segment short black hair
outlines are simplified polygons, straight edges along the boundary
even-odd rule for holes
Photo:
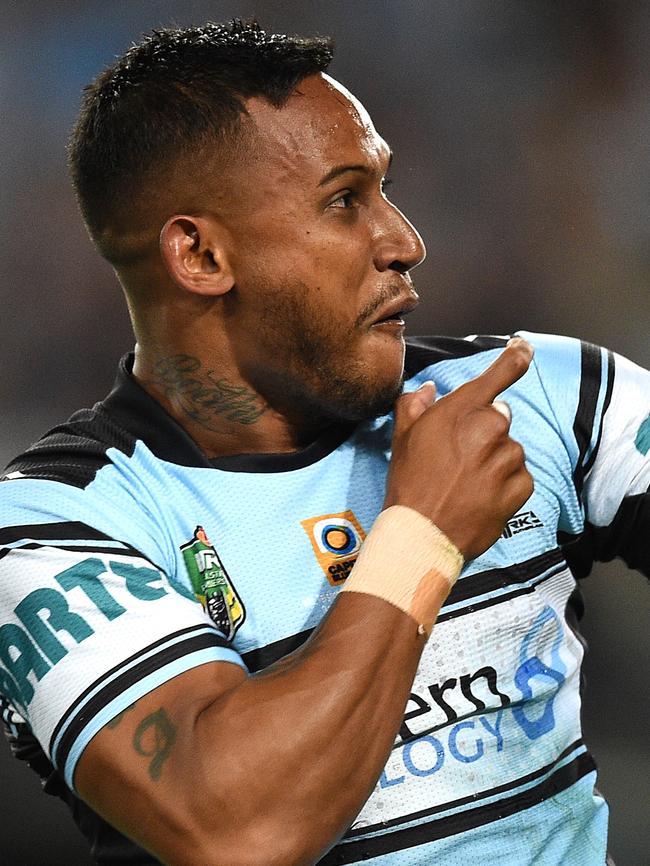
[[[151,184],[163,180],[158,173],[187,151],[208,144],[233,142],[246,112],[244,100],[259,95],[280,108],[303,78],[326,70],[333,56],[332,40],[321,37],[307,38],[265,33],[257,22],[234,19],[231,23],[153,30],[85,88],[81,110],[69,140],[68,155],[74,187],[83,215],[92,236],[97,237],[125,202],[146,192]]]

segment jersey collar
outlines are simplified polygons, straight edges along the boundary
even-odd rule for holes
[[[165,461],[185,466],[212,468],[230,472],[271,473],[297,470],[318,462],[338,448],[352,434],[356,424],[339,424],[327,429],[319,438],[303,449],[288,453],[248,453],[208,459],[186,431],[133,377],[134,353],[129,353],[121,359],[113,389],[101,405],[122,427],[147,446],[156,456]]]

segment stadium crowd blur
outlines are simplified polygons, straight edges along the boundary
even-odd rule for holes
[[[413,274],[423,302],[410,321],[410,333],[508,333],[518,328],[572,334],[610,347],[650,367],[650,64],[650,3],[607,0],[418,0],[363,0],[236,2],[164,2],[157,0],[54,2],[15,5],[4,0],[0,58],[2,239],[2,316],[0,396],[0,458],[2,463],[49,426],[79,407],[93,402],[109,390],[118,358],[133,342],[114,273],[93,250],[80,221],[66,173],[64,145],[84,84],[136,37],[153,27],[257,14],[266,29],[334,35],[338,51],[331,71],[363,100],[396,153],[390,194],[421,231],[428,248],[428,260]],[[600,785],[612,804],[612,851],[619,866],[642,866],[650,848],[650,832],[645,815],[650,797],[646,670],[649,644],[643,619],[650,613],[650,589],[620,566],[599,567],[584,587],[587,603],[585,631],[592,647],[586,668],[589,682],[585,710],[586,735],[601,767]],[[36,778],[10,763],[8,750],[0,744],[2,790],[19,785],[0,821],[0,862],[9,866],[80,866],[90,861],[77,852],[74,829],[63,827],[39,854],[41,841],[11,825],[38,817],[49,834],[64,818],[62,807],[40,795]]]

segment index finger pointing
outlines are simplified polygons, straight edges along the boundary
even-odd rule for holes
[[[483,404],[491,404],[497,396],[517,381],[527,372],[533,357],[533,349],[531,345],[521,338],[517,337],[510,340],[504,350],[494,362],[482,373],[464,386],[464,391],[470,391],[474,399]]]

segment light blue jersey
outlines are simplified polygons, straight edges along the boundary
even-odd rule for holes
[[[93,735],[136,700],[178,674],[217,659],[257,672],[302,644],[332,604],[382,506],[390,453],[393,416],[331,430],[300,453],[207,459],[180,426],[132,379],[128,357],[108,398],[51,432],[9,466],[0,489],[0,703],[9,737],[47,781],[46,789],[74,803],[74,768]],[[575,578],[587,574],[593,560],[621,556],[633,567],[650,574],[650,553],[641,540],[650,527],[650,375],[624,359],[574,339],[524,334],[536,349],[528,374],[503,394],[512,409],[512,437],[522,443],[535,484],[534,496],[508,522],[501,538],[482,556],[467,564],[439,616],[420,663],[394,748],[371,796],[343,838],[321,864],[373,863],[383,866],[467,866],[497,860],[504,866],[596,866],[606,861],[607,806],[595,790],[595,767],[582,738],[580,722],[580,670],[584,649],[575,627],[582,608]],[[501,338],[429,339],[412,340],[407,348],[406,391],[432,378],[443,395],[487,368],[506,343]],[[157,863],[83,806],[75,805],[100,862]]]

